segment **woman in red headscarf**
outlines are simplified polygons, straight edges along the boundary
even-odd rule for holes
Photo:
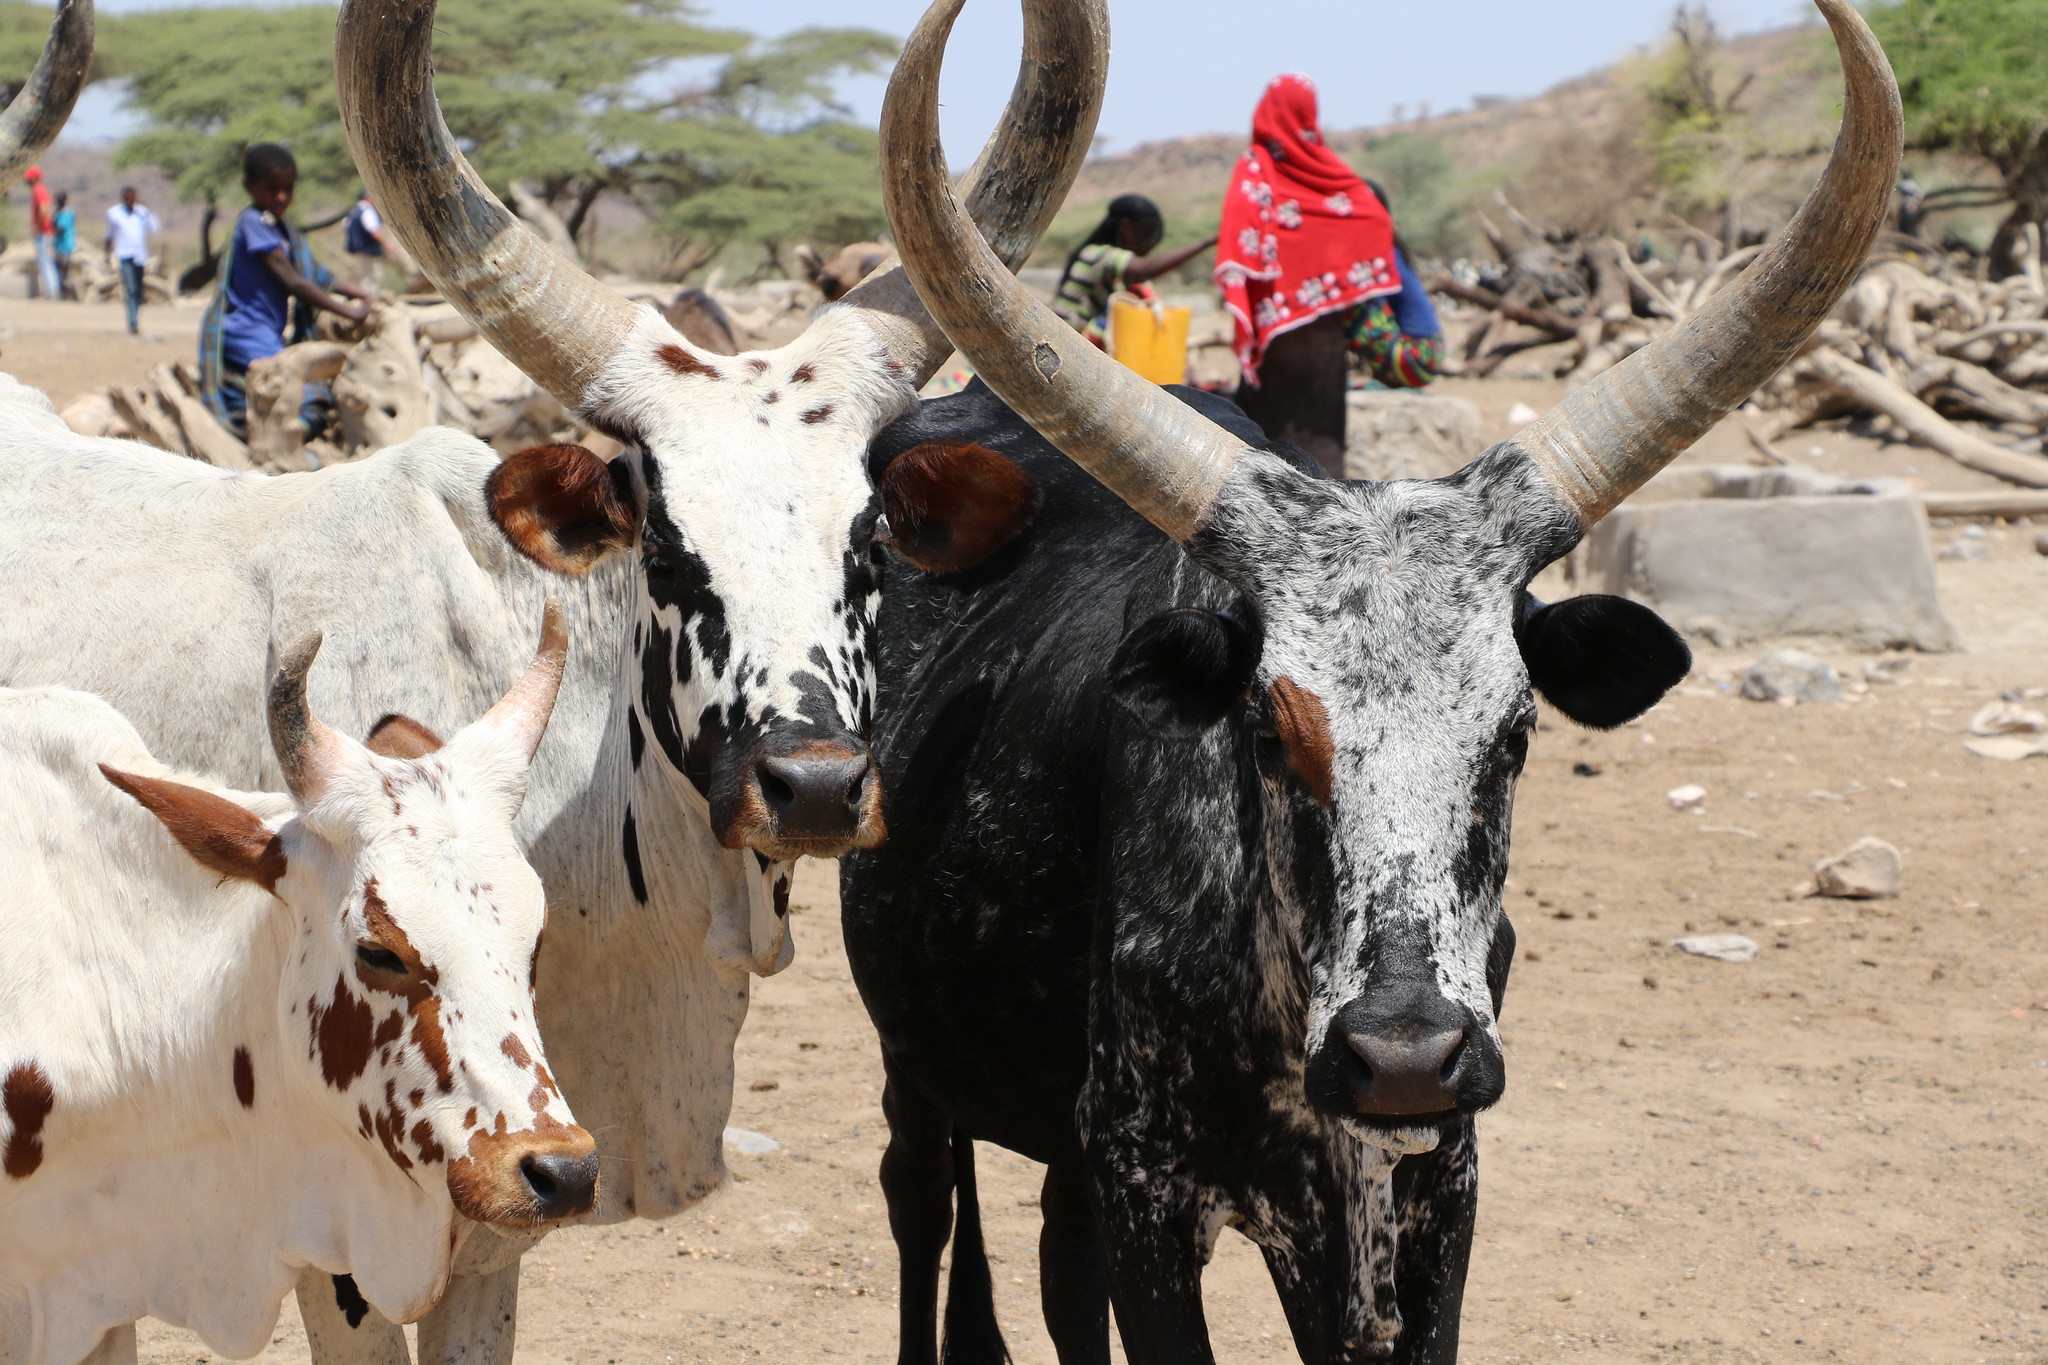
[[[1283,75],[1270,83],[1254,115],[1252,143],[1238,160],[1224,205],[1215,277],[1236,323],[1236,348],[1244,380],[1236,400],[1273,438],[1294,441],[1341,477],[1349,356],[1360,354],[1373,378],[1390,387],[1418,387],[1434,378],[1440,361],[1439,329],[1432,304],[1405,257],[1383,198],[1322,140],[1314,82],[1301,75]]]

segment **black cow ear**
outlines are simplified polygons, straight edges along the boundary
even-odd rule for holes
[[[929,441],[902,453],[889,463],[878,481],[893,544],[900,557],[927,573],[953,573],[976,567],[1010,542],[1030,524],[1040,502],[1036,484],[1028,472],[1006,457],[979,445]]]
[[[1255,632],[1234,614],[1179,608],[1151,618],[1125,636],[1112,661],[1110,675],[1111,693],[1125,709],[1162,733],[1189,736],[1215,725],[1250,688],[1261,647]]]
[[[1608,730],[1644,714],[1689,673],[1693,659],[1680,634],[1649,608],[1617,596],[1585,595],[1547,606],[1525,595],[1525,610],[1516,634],[1532,685],[1556,708],[1580,724]]]

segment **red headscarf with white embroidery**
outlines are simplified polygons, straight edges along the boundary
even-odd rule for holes
[[[1271,339],[1321,317],[1400,290],[1392,218],[1361,177],[1322,141],[1315,84],[1305,76],[1289,74],[1272,80],[1253,115],[1253,142],[1238,160],[1223,207],[1215,278],[1236,321],[1236,351],[1246,379],[1253,384]]]

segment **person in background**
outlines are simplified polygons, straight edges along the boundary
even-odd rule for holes
[[[1442,356],[1433,306],[1396,238],[1392,218],[1381,198],[1322,138],[1315,85],[1305,76],[1289,74],[1271,81],[1254,114],[1252,142],[1237,162],[1223,208],[1216,281],[1236,324],[1235,348],[1243,377],[1236,401],[1271,437],[1299,444],[1335,476],[1343,475],[1348,377],[1353,355],[1361,357],[1373,379],[1390,387],[1418,387],[1435,378]]]
[[[54,256],[57,269],[59,290],[58,298],[76,299],[70,281],[71,264],[76,251],[76,214],[68,205],[68,192],[59,192],[55,197],[55,210],[52,216],[54,243]]]
[[[1347,350],[1361,363],[1370,381],[1386,388],[1423,388],[1440,375],[1443,358],[1441,327],[1434,304],[1411,265],[1412,257],[1397,228],[1393,238],[1402,289],[1375,299],[1349,312],[1346,325]],[[1391,203],[1379,184],[1368,179],[1367,186],[1391,214]],[[1366,387],[1366,381],[1354,381],[1351,387]]]
[[[36,265],[37,297],[52,299],[61,298],[61,286],[55,259],[52,194],[43,182],[43,174],[38,166],[30,166],[23,177],[30,188],[31,227]]]
[[[1104,218],[1070,257],[1056,291],[1053,308],[1060,317],[1099,347],[1106,347],[1110,296],[1127,291],[1145,299],[1153,296],[1148,282],[1174,271],[1217,243],[1214,237],[1170,252],[1154,255],[1164,235],[1163,215],[1154,203],[1143,195],[1129,194],[1113,199]]]
[[[149,237],[161,234],[161,226],[153,212],[140,202],[137,190],[131,185],[121,189],[120,202],[108,209],[105,245],[111,264],[117,268],[121,279],[129,334],[136,334],[139,329],[139,311],[144,299],[144,277],[149,254]]]
[[[298,168],[290,150],[276,143],[251,145],[244,155],[244,185],[251,202],[241,213],[219,265],[215,297],[202,323],[200,339],[201,386],[209,406],[234,432],[246,434],[247,372],[250,365],[310,336],[319,310],[360,322],[367,318],[373,293],[339,281],[317,262],[302,235],[284,219],[295,195]],[[324,386],[309,385],[300,418],[311,438],[325,429],[331,409]]]
[[[387,260],[397,261],[403,258],[403,253],[388,235],[366,188],[346,215],[344,229],[344,251],[353,259],[356,279],[365,289],[375,289]]]

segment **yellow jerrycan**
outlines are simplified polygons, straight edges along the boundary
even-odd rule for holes
[[[1185,307],[1167,307],[1158,301],[1141,299],[1128,293],[1117,293],[1110,300],[1108,337],[1111,356],[1144,378],[1158,384],[1179,384],[1187,381],[1187,348],[1192,310]]]

